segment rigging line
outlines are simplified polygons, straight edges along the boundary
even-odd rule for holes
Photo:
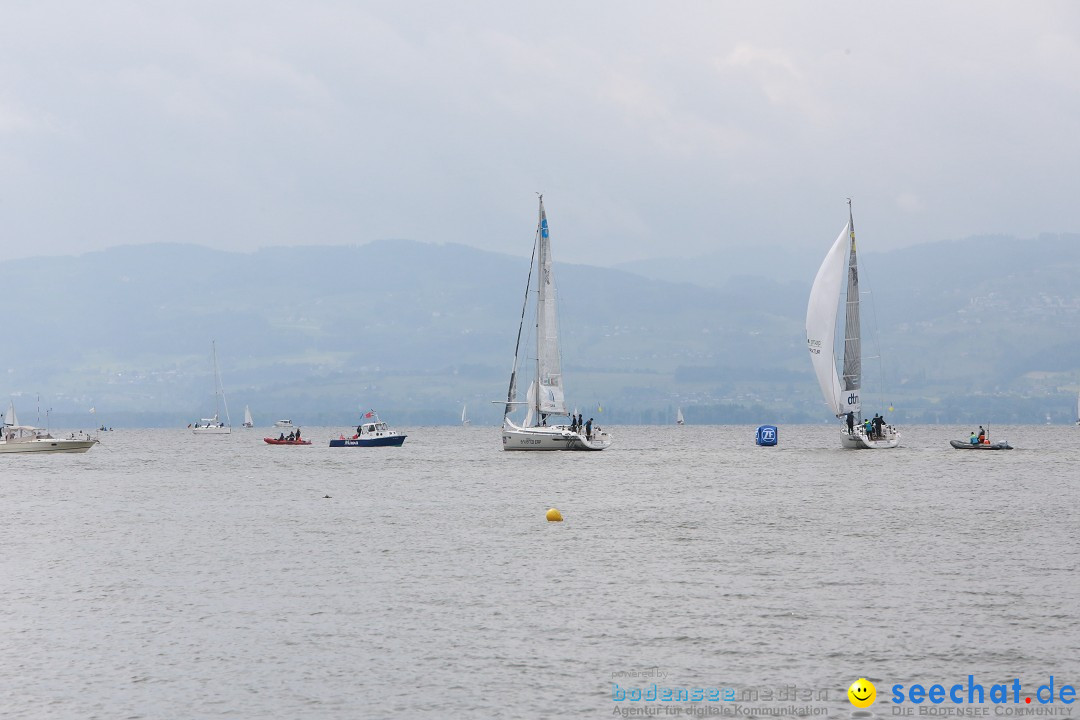
[[[537,246],[540,237],[541,229],[538,225],[534,240],[534,245],[530,260],[529,270],[516,342],[511,377],[508,389],[507,403],[503,418],[510,413],[510,403],[515,400],[516,390],[516,379],[521,339],[528,303],[534,265],[536,260]]]

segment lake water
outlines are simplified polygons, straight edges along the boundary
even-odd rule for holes
[[[403,448],[330,450],[325,443],[338,429],[303,428],[313,447],[270,447],[260,441],[270,430],[237,430],[225,437],[194,436],[187,430],[116,430],[86,455],[0,456],[0,715],[7,718],[484,718],[609,717],[624,710],[731,712],[737,702],[653,703],[614,700],[619,690],[694,687],[760,692],[790,687],[815,694],[810,702],[743,702],[754,708],[810,707],[827,717],[889,716],[892,684],[1010,683],[1019,678],[1027,696],[1049,679],[1080,686],[1080,510],[1080,427],[991,427],[994,441],[1008,439],[1017,449],[1009,452],[954,451],[947,440],[966,438],[972,427],[903,427],[903,447],[890,451],[842,451],[833,426],[781,426],[778,448],[754,447],[752,427],[614,427],[616,446],[602,453],[506,453],[495,427],[411,428]],[[846,687],[862,676],[877,684],[878,701],[866,711],[856,711],[847,700]],[[545,522],[548,507],[560,508],[566,522]]]

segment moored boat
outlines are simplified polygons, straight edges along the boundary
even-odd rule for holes
[[[227,402],[221,380],[216,357],[216,342],[212,341],[212,363],[214,379],[215,412],[212,418],[202,418],[191,427],[194,434],[231,434],[231,421],[228,410]],[[219,405],[223,405],[227,422],[222,422],[219,417]]]
[[[5,418],[2,435],[0,435],[0,453],[85,453],[99,441],[95,438],[81,431],[72,434],[67,438],[55,438],[45,429],[18,424],[12,400]]]

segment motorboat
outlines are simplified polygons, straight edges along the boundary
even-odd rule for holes
[[[372,447],[401,446],[408,435],[400,431],[390,429],[387,423],[380,420],[376,412],[372,410],[365,414],[355,433],[348,437],[343,434],[337,439],[331,439],[329,444],[330,448],[339,447]]]

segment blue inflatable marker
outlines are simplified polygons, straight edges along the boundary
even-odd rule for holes
[[[773,446],[777,445],[778,439],[778,434],[777,427],[772,425],[762,425],[757,428],[755,440],[757,445],[762,446]]]

